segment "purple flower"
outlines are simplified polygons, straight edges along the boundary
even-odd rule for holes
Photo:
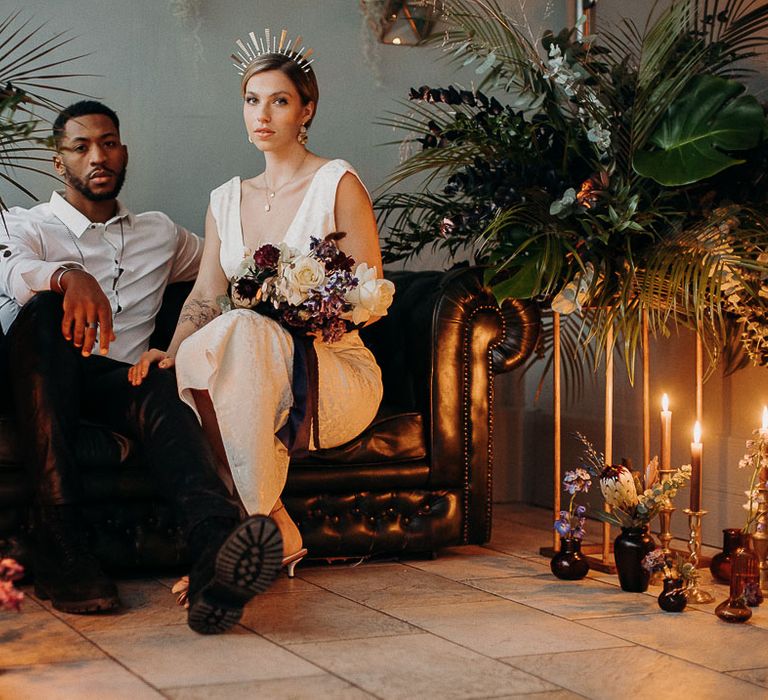
[[[660,571],[664,569],[667,563],[666,560],[666,556],[663,550],[658,548],[646,554],[641,563],[644,569],[649,572]]]
[[[322,240],[311,237],[310,251],[320,260],[325,264],[326,272],[339,271],[343,271],[350,272],[354,266],[355,260],[338,249],[337,241],[341,239],[347,235],[343,232],[331,233]]]
[[[566,521],[561,519],[554,522],[554,528],[560,536],[565,537],[569,536],[571,528],[570,523]]]
[[[566,472],[563,481],[563,485],[566,491],[572,496],[579,492],[587,493],[591,484],[591,479],[588,472],[582,468],[577,468],[577,469]]]
[[[253,255],[254,262],[257,267],[263,269],[267,268],[272,270],[276,269],[279,261],[280,253],[280,249],[275,246],[270,244],[266,244],[255,251]]]
[[[586,513],[586,507],[582,505],[578,505],[575,510],[575,514],[578,518],[582,519],[585,517]]]
[[[756,581],[749,581],[745,583],[743,593],[744,599],[747,605],[751,607],[759,606],[763,601],[763,595],[758,582]]]

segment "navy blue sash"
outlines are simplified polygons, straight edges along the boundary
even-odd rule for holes
[[[297,331],[291,333],[294,343],[294,350],[292,378],[293,404],[290,410],[287,422],[277,431],[276,436],[284,445],[291,456],[304,455],[309,451],[311,433],[315,449],[320,448],[319,437],[318,404],[319,386],[317,354],[314,345],[314,337]]]

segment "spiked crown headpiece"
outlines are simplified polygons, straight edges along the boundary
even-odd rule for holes
[[[232,54],[233,65],[240,76],[244,75],[255,60],[264,54],[282,54],[294,61],[307,74],[314,59],[310,58],[314,50],[301,44],[302,37],[298,36],[293,40],[287,40],[287,30],[281,30],[279,39],[273,35],[270,29],[266,28],[264,32],[264,37],[257,37],[253,31],[249,33],[250,40],[237,39],[236,44],[240,50]]]

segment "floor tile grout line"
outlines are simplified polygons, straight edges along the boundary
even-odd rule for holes
[[[379,700],[384,700],[384,699],[345,679],[328,672],[323,669],[323,673],[305,676],[297,676],[274,678],[257,679],[245,680],[211,684],[181,685],[168,687],[162,690],[168,692],[192,688],[201,689],[209,687],[214,687],[217,689],[240,685],[255,683],[259,684],[263,683],[278,682],[286,680],[301,681],[310,681],[313,679],[317,679],[329,677],[334,677],[346,684],[352,686],[373,697]],[[167,695],[163,691],[163,697],[171,697]]]
[[[51,607],[50,609],[44,608],[53,618],[58,620],[68,627],[82,638],[101,652],[106,657],[123,668],[130,674],[152,689],[163,697],[168,697],[163,694],[159,688],[155,686],[146,679],[104,649],[95,641],[91,639],[82,631],[73,625],[65,618],[59,615],[60,611],[53,612],[57,609]]]
[[[444,641],[495,662],[509,665],[497,657],[492,657],[485,653],[467,646],[461,643],[443,636],[432,631],[419,626],[418,624],[399,618],[395,615],[375,608],[359,601],[354,600],[336,592],[328,590],[329,592],[356,603],[375,611],[388,616],[415,627],[423,632],[423,633]],[[552,681],[541,678],[527,671],[515,667],[516,670],[555,686],[565,690],[571,690]],[[627,646],[633,646],[629,642]],[[604,647],[607,648],[616,648],[614,647]]]
[[[240,622],[238,626],[245,629],[250,633],[255,635],[276,646],[307,663],[321,670],[325,673],[366,693],[372,696],[378,700],[385,700],[382,697],[362,687],[350,679],[346,678],[335,672],[326,668],[315,661],[307,658],[299,653],[298,650],[290,648],[290,645],[282,642],[271,640]],[[337,640],[341,642],[347,640]],[[388,635],[392,637],[397,635]]]
[[[723,671],[705,665],[705,664],[682,657],[668,651],[663,651],[644,643],[631,641],[623,638],[616,634],[602,630],[596,630],[588,625],[579,625],[595,631],[598,631],[625,641],[630,645],[648,650],[668,657],[706,670],[718,674],[723,675],[727,671]],[[695,610],[690,612],[697,612],[705,614],[704,611]],[[638,613],[637,616],[645,615],[643,613]],[[574,620],[578,625],[581,622]],[[758,686],[764,689],[766,686]],[[747,681],[753,685],[757,684]],[[564,653],[562,652],[552,652],[555,653]]]

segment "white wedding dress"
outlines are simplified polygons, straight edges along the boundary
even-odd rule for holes
[[[283,490],[287,475],[289,454],[275,434],[286,422],[292,403],[293,341],[290,333],[275,321],[250,310],[236,309],[220,315],[183,341],[176,356],[176,371],[180,397],[197,411],[191,389],[208,390],[214,406],[234,483],[248,514],[269,513]],[[333,447],[348,441],[363,431],[375,416],[382,396],[381,373],[372,354],[354,330],[332,345],[316,340],[319,379],[318,420],[320,447]],[[331,160],[317,170],[283,241],[305,253],[309,250],[310,236],[321,238],[336,230],[334,208],[338,184],[345,172],[355,172],[344,160]],[[211,192],[210,203],[221,242],[220,263],[228,278],[235,276],[245,254],[240,216],[241,181],[236,177]]]

